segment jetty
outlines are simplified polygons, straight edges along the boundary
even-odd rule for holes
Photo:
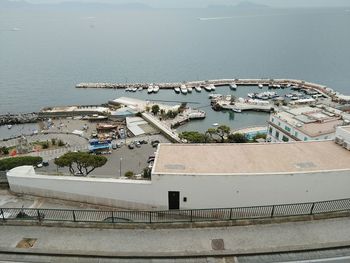
[[[39,114],[35,112],[31,113],[29,113],[7,114],[0,115],[0,125],[11,125],[16,124],[33,123],[37,122],[37,121],[39,118]]]
[[[210,85],[213,85],[217,87],[234,85],[237,86],[249,86],[270,87],[274,88],[277,87],[287,87],[301,89],[309,89],[317,91],[325,97],[341,103],[350,103],[350,96],[343,95],[324,85],[319,84],[305,81],[304,80],[288,79],[273,79],[269,78],[251,79],[245,79],[233,78],[231,79],[224,79],[202,80],[195,81],[177,82],[172,82],[152,83],[160,88],[158,89],[179,89],[183,85],[194,88],[199,87],[206,87]],[[146,89],[149,87],[150,83],[108,83],[105,82],[101,83],[80,83],[76,85],[76,88],[92,88],[115,89],[131,89],[135,88]]]

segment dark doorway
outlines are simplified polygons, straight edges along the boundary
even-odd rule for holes
[[[180,192],[176,191],[169,191],[168,194],[168,198],[169,210],[172,209],[179,209],[179,204],[180,206],[179,202]]]

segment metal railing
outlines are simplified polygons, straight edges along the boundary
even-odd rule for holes
[[[291,204],[270,205],[262,206],[227,208],[200,209],[178,210],[148,211],[115,211],[83,210],[52,209],[18,208],[0,208],[0,221],[15,220],[26,220],[39,222],[48,221],[61,221],[72,222],[95,223],[146,223],[150,224],[155,223],[197,222],[251,219],[260,219],[299,216],[306,216],[329,213],[344,212],[350,212],[350,199],[341,199],[337,200]]]

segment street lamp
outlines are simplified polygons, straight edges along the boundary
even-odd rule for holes
[[[121,173],[122,159],[124,158],[120,157],[120,178],[122,173]]]

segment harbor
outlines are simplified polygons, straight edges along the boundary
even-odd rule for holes
[[[216,87],[228,86],[229,88],[234,90],[240,86],[256,86],[260,88],[279,89],[290,88],[296,90],[310,90],[315,95],[319,94],[319,95],[340,103],[346,103],[350,102],[350,97],[339,93],[327,86],[302,80],[290,79],[244,79],[234,78],[232,79],[223,79],[205,80],[195,81],[173,82],[151,83],[80,83],[76,85],[76,88],[90,88],[113,89],[123,89],[127,91],[135,92],[145,90],[150,94],[153,93],[158,93],[159,90],[166,89],[172,89],[176,93],[188,94],[194,92],[200,92],[204,90],[209,92],[214,91]],[[154,91],[154,87],[156,87],[156,92]]]

